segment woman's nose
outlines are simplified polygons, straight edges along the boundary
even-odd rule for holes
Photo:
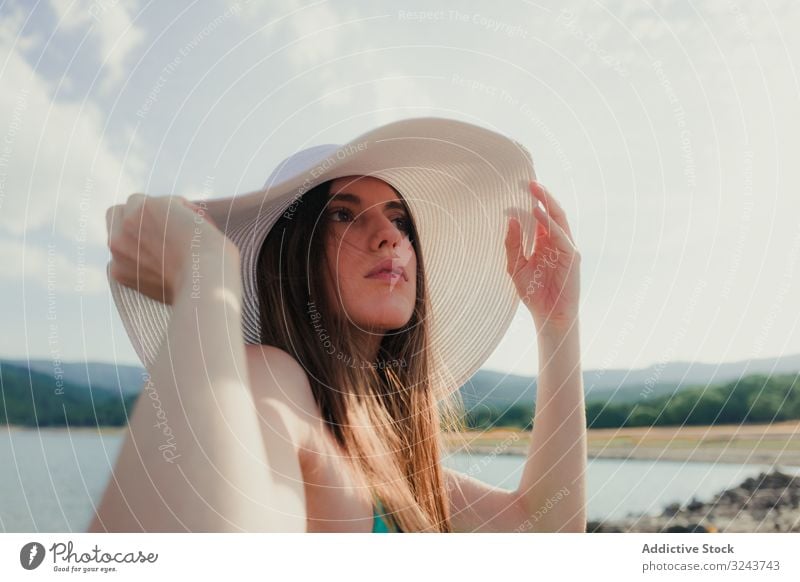
[[[372,234],[372,240],[371,245],[374,250],[379,250],[385,246],[392,248],[397,247],[403,239],[404,233],[395,225],[393,221],[384,216],[379,218]]]

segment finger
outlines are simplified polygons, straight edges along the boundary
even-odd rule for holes
[[[106,212],[107,234],[107,246],[112,257],[112,262],[117,261],[124,256],[127,251],[124,229],[125,205],[119,204],[108,208]]]
[[[541,191],[544,195],[542,199],[542,203],[544,206],[547,213],[551,218],[560,228],[573,246],[575,246],[575,240],[570,228],[566,213],[547,188],[542,186]]]
[[[141,193],[134,193],[129,195],[124,206],[121,215],[122,227],[127,229],[129,233],[138,235],[141,227],[142,215],[142,210],[147,196]]]
[[[549,190],[542,184],[533,180],[531,183],[531,191],[536,198],[541,201],[547,211],[552,217],[561,227],[574,244],[574,239],[571,232],[565,212],[559,203]]]
[[[521,227],[520,223],[513,217],[509,222],[505,242],[507,257],[507,272],[512,276],[525,266],[527,261],[524,255],[522,244]]]
[[[559,247],[565,252],[577,252],[576,248],[567,234],[555,220],[543,210],[537,206],[534,209],[534,216],[539,223],[546,229],[548,237],[553,240],[555,245]]]
[[[106,217],[107,235],[107,243],[113,233],[118,232],[118,226],[121,220],[123,213],[123,205],[111,205],[106,211],[105,219]]]
[[[126,207],[131,209],[136,208],[143,204],[147,196],[141,193],[133,193],[128,196],[126,203]]]
[[[136,279],[132,274],[136,270],[131,268],[131,265],[129,261],[115,257],[109,263],[109,272],[113,279],[123,285],[130,287],[135,288]]]

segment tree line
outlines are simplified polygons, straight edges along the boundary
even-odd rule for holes
[[[768,376],[761,374],[754,374],[737,380],[719,385],[686,388],[670,395],[648,398],[643,390],[641,399],[634,403],[610,404],[606,401],[589,401],[586,406],[587,428],[599,428],[764,423],[800,419],[800,374]],[[466,424],[471,429],[483,429],[497,427],[512,427],[526,429],[531,428],[535,407],[530,405],[517,405],[502,409],[495,407],[479,405],[466,414]]]
[[[686,388],[667,396],[647,397],[643,389],[641,399],[633,403],[611,404],[606,401],[589,401],[586,406],[587,428],[598,428],[763,423],[800,419],[800,374],[770,376],[757,374],[719,385]],[[125,396],[107,389],[87,387],[66,383],[57,391],[52,377],[18,366],[3,364],[0,368],[0,424],[28,426],[124,426],[133,411],[138,395]],[[534,405],[518,405],[502,408],[479,404],[467,410],[464,417],[466,428],[483,429],[498,427],[531,428],[535,412]]]

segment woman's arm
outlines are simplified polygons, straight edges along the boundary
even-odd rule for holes
[[[191,280],[188,265],[175,277],[173,310],[166,338],[150,370],[150,377],[136,404],[112,477],[88,531],[306,531],[303,483],[297,456],[281,449],[292,443],[287,417],[275,406],[260,406],[257,415],[250,388],[241,327],[241,285],[238,253],[234,245],[207,244],[198,250],[200,280]],[[265,448],[258,415],[271,429],[276,447]]]
[[[527,259],[523,254],[520,222],[511,220],[506,240],[508,269],[520,296],[532,315],[536,327],[540,370],[537,381],[537,399],[530,448],[517,494],[524,516],[520,531],[558,532],[586,532],[585,481],[587,451],[585,410],[580,353],[579,327],[580,257],[564,211],[549,191],[537,182],[531,182],[531,192],[535,199],[534,215],[536,222],[533,254]]]
[[[537,383],[537,403],[532,435],[520,483],[515,491],[492,486],[472,476],[445,468],[445,478],[450,500],[451,520],[455,532],[584,532],[586,528],[585,499],[586,431],[577,319],[571,328],[561,330],[553,329],[540,332],[538,338],[540,370]]]
[[[525,518],[520,525],[521,531],[544,532],[586,532],[586,500],[585,479],[587,454],[585,405],[580,356],[579,325],[576,319],[574,324],[567,329],[547,330],[538,333],[539,373],[537,380],[537,400],[530,446],[517,493],[525,512]]]

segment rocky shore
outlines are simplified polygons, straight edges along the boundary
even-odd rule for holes
[[[684,505],[672,504],[666,507],[660,515],[639,515],[612,521],[589,521],[587,531],[593,533],[630,532],[655,533],[694,532],[698,533],[717,532],[733,533],[778,532],[800,532],[800,477],[787,474],[776,469],[769,473],[760,473],[758,477],[747,479],[736,487],[718,493],[708,503],[693,499]]]

